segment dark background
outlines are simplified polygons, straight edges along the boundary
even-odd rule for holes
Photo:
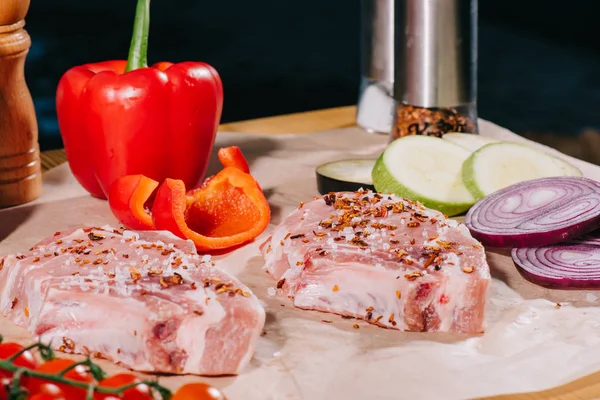
[[[356,104],[359,81],[359,0],[310,0],[291,2],[277,0],[243,1],[152,0],[149,61],[204,61],[213,65],[222,77],[225,94],[223,122],[352,104]],[[480,0],[479,8],[479,115],[523,134],[529,132],[550,132],[556,135],[578,135],[585,127],[600,128],[600,36],[597,25],[599,7],[596,0]],[[136,0],[83,1],[79,0],[33,0],[27,18],[27,29],[32,37],[33,43],[26,65],[26,78],[34,99],[39,123],[42,150],[62,147],[55,115],[54,95],[59,78],[69,68],[79,64],[127,57]]]

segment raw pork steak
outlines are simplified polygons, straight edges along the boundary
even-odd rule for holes
[[[380,326],[407,331],[430,331],[476,333],[483,332],[484,308],[490,275],[483,247],[472,237],[465,226],[421,205],[395,196],[376,194],[367,190],[354,193],[333,193],[299,206],[277,227],[270,238],[261,247],[266,262],[265,269],[278,281],[277,286],[300,308],[334,313],[359,318]]]
[[[102,357],[139,371],[209,375],[238,374],[252,357],[257,339],[264,325],[265,313],[254,294],[236,279],[214,266],[209,256],[199,256],[191,242],[179,239],[167,232],[124,232],[107,228],[80,228],[57,234],[35,245],[29,252],[0,258],[0,310],[3,315],[61,351],[86,354]]]

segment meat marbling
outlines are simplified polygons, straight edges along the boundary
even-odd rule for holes
[[[376,194],[369,191],[332,193],[299,206],[277,227],[261,248],[265,261],[265,268],[277,281],[277,288],[282,289],[298,308],[328,312],[363,319],[370,323],[397,330],[478,333],[483,331],[484,309],[490,277],[484,249],[463,224],[447,218],[440,213],[396,196]]]
[[[30,251],[0,258],[0,311],[8,318],[59,350],[103,357],[138,371],[211,375],[237,374],[248,364],[265,321],[265,312],[255,295],[239,281],[216,267],[209,256],[198,256],[192,242],[179,239],[167,232],[142,232],[120,231],[109,227],[99,228],[85,227],[59,233],[35,245]]]

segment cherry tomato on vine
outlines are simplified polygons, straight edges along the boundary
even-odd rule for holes
[[[152,400],[152,397],[150,393],[150,388],[145,384],[142,383],[134,387],[125,391],[123,395],[115,395],[111,394],[95,393],[94,399],[99,400],[124,399],[127,400]],[[135,375],[127,373],[121,373],[109,377],[99,382],[98,386],[108,388],[118,388],[138,382],[142,381]]]
[[[66,400],[65,396],[58,386],[51,383],[47,383],[49,384],[44,384],[40,386],[40,391],[37,393],[29,396],[26,400]]]
[[[24,349],[24,346],[16,343],[0,343],[0,359],[6,360]],[[38,364],[33,354],[29,351],[25,351],[25,352],[15,359],[13,362],[16,366],[32,369],[36,368]],[[0,376],[5,376],[9,377],[13,375],[13,373],[5,370],[0,369]]]
[[[6,387],[11,384],[11,382],[10,378],[4,377],[0,377],[0,400],[7,400],[8,396],[7,392]]]
[[[209,385],[202,383],[192,383],[181,386],[171,398],[171,400],[227,400],[225,396],[221,392],[221,391]]]
[[[37,372],[49,374],[56,374],[71,366],[77,362],[69,359],[56,359],[45,362],[34,369]],[[64,393],[64,397],[70,400],[85,400],[86,396],[86,389],[78,388],[66,384],[51,382],[55,385]],[[90,373],[88,372],[87,367],[80,365],[69,371],[64,375],[65,378],[80,382],[89,383],[93,382],[94,380]],[[26,386],[31,394],[35,394],[39,393],[43,385],[49,383],[46,381],[38,378],[30,377],[30,378]]]
[[[56,395],[45,393],[39,393],[32,396],[27,397],[27,400],[66,400],[64,396],[60,395]]]

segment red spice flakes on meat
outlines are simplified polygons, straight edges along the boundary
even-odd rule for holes
[[[319,227],[320,226],[327,229],[332,227],[333,222],[330,220],[324,220],[319,223]]]
[[[334,193],[330,193],[326,195],[325,194],[324,199],[326,205],[330,206],[334,205],[334,204],[336,200],[336,196]]]
[[[169,284],[167,282],[164,277],[160,277],[159,282],[160,286],[166,289],[169,288]]]
[[[459,223],[447,219],[440,213],[396,196],[378,194],[367,191],[333,193],[305,203],[302,210],[295,210],[277,226],[262,248],[265,259],[265,269],[278,282],[285,278],[285,284],[277,285],[297,308],[335,313],[345,316],[358,317],[371,323],[397,330],[478,333],[483,330],[484,305],[490,277],[484,251]],[[311,242],[291,241],[279,252],[264,252],[268,245],[281,241],[289,231],[310,236]],[[452,287],[453,302],[436,302],[448,287]],[[343,291],[340,291],[340,276],[344,276]],[[472,265],[474,270],[467,274],[463,269],[469,270]]]
[[[407,256],[408,254],[407,250],[401,249],[400,248],[395,250],[397,258],[403,258]]]
[[[350,242],[351,244],[362,247],[368,247],[368,243],[361,239],[357,237],[354,237]]]
[[[416,212],[412,214],[412,217],[421,222],[425,222],[428,218],[426,215],[423,215],[419,213]]]
[[[92,241],[99,241],[106,238],[106,236],[92,232],[91,231],[88,235],[88,238]]]
[[[436,259],[436,255],[435,254],[431,254],[433,255],[430,255],[428,259],[427,259],[423,265],[424,268],[426,268],[430,266],[434,261]]]
[[[423,274],[422,272],[415,271],[417,272],[412,272],[404,275],[405,278],[409,280],[415,280],[415,279],[420,277],[424,275]]]
[[[130,267],[129,270],[130,276],[132,280],[136,283],[142,278],[142,276],[140,272],[137,268],[133,267]]]

